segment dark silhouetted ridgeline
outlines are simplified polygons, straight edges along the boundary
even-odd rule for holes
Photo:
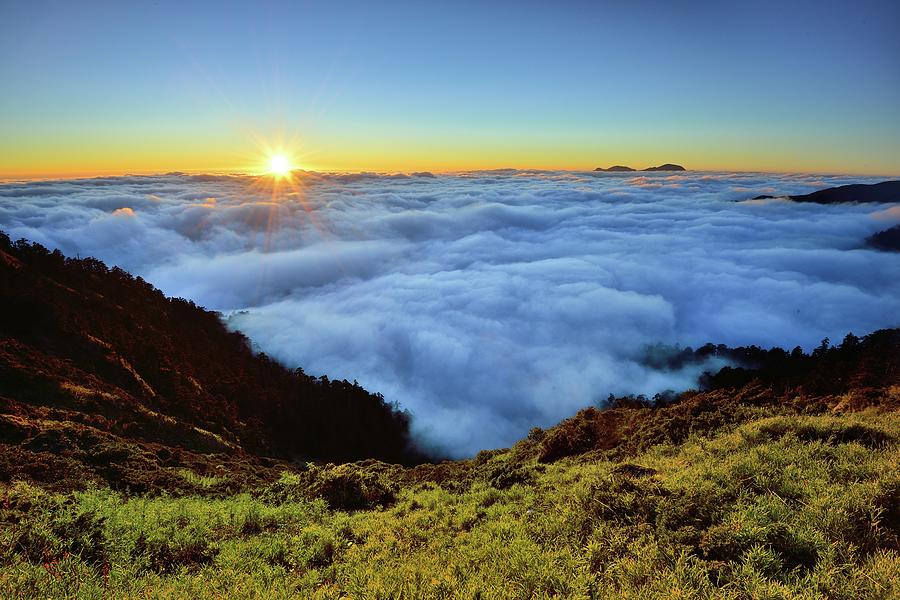
[[[683,166],[671,163],[666,163],[661,165],[646,168],[641,171],[687,171]],[[599,172],[634,172],[637,170],[628,166],[616,165],[608,168],[598,167],[593,170]]]
[[[888,229],[878,232],[867,238],[867,243],[871,246],[879,250],[892,251],[896,252],[900,251],[900,224]]]
[[[885,203],[900,202],[900,181],[885,181],[874,184],[852,184],[821,189],[808,194],[789,196],[778,196],[797,202],[805,202],[823,204],[856,203]],[[760,195],[753,198],[754,200],[771,199],[777,197],[769,195]]]

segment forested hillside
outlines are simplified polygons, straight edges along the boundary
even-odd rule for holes
[[[115,487],[151,488],[165,484],[167,468],[207,455],[220,454],[258,462],[258,458],[347,461],[369,457],[395,462],[413,462],[419,459],[409,446],[407,414],[355,384],[314,377],[285,368],[264,355],[254,353],[244,335],[226,330],[218,316],[183,299],[170,299],[144,281],[94,259],[74,259],[27,242],[14,243],[0,235],[0,473],[6,478],[21,476],[50,483],[103,481]]]

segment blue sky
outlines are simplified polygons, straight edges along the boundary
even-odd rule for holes
[[[809,2],[752,4],[620,2],[499,3],[223,2],[61,3],[6,4],[0,24],[0,73],[5,91],[0,98],[0,174],[60,171],[240,168],[254,160],[260,145],[286,145],[304,166],[335,169],[442,169],[502,166],[576,168],[630,161],[639,166],[672,160],[701,168],[838,171],[895,174],[900,170],[900,4],[891,2]]]

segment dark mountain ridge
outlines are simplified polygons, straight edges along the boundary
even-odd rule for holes
[[[289,370],[263,354],[254,354],[245,335],[227,330],[218,316],[186,300],[166,297],[148,283],[117,268],[110,269],[94,258],[74,259],[24,241],[14,243],[0,233],[0,456],[0,470],[6,479],[14,472],[31,469],[33,477],[49,479],[69,474],[90,479],[102,478],[121,486],[140,487],[139,477],[129,477],[128,466],[164,477],[161,466],[178,464],[177,455],[203,462],[202,455],[221,455],[258,464],[261,458],[346,461],[370,458],[409,464],[423,459],[409,444],[409,414],[355,384]]]
[[[867,244],[872,247],[880,250],[889,251],[900,251],[900,224],[876,233],[870,236],[866,240]]]
[[[602,171],[609,172],[632,172],[636,171],[635,169],[627,166],[620,165],[616,165],[608,168],[599,167],[594,170],[598,172]]]
[[[826,204],[851,203],[881,203],[900,202],[900,181],[886,181],[874,184],[853,184],[822,189],[808,194],[793,196],[782,196],[760,195],[751,199],[755,200],[785,198],[795,202]],[[868,237],[864,242],[870,247],[878,250],[889,251],[900,251],[900,225],[876,233]]]
[[[686,169],[680,165],[670,163],[666,163],[658,166],[642,169],[642,171],[685,171]],[[634,172],[637,170],[628,166],[616,165],[608,168],[597,167],[593,170],[596,172]]]
[[[684,171],[686,170],[683,166],[675,164],[670,163],[666,163],[655,167],[649,167],[642,170],[647,171]]]
[[[877,203],[900,202],[900,181],[885,181],[874,184],[852,184],[822,189],[808,194],[792,196],[780,196],[762,195],[752,198],[755,200],[772,199],[777,197],[786,198],[796,202],[809,202],[823,204],[848,203]]]

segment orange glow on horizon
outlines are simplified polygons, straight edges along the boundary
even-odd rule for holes
[[[226,173],[285,177],[289,171],[406,173],[418,171],[445,173],[503,168],[590,171],[597,167],[624,164],[639,169],[667,162],[681,164],[691,171],[795,172],[894,176],[900,174],[889,164],[857,163],[839,156],[815,157],[785,150],[780,152],[721,148],[714,152],[669,148],[647,149],[636,147],[611,150],[607,148],[560,144],[548,149],[506,143],[476,147],[467,144],[439,145],[411,143],[391,145],[365,141],[337,140],[328,145],[301,144],[297,139],[267,141],[253,134],[250,143],[227,143],[174,140],[171,145],[160,143],[128,149],[117,145],[113,147],[57,148],[53,149],[21,148],[16,152],[7,152],[0,140],[0,181],[160,174],[172,172],[197,173]]]

